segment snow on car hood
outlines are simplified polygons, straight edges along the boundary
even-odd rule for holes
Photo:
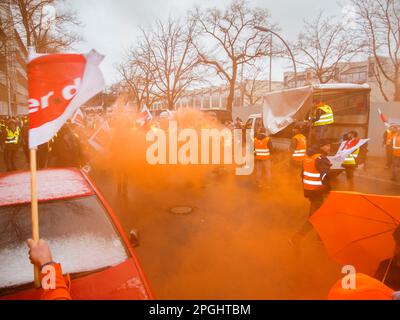
[[[39,201],[52,200],[89,195],[93,194],[93,191],[80,172],[75,169],[50,169],[50,170],[37,171],[37,184]],[[27,203],[31,202],[30,172],[17,172],[0,177],[0,206],[6,205]]]

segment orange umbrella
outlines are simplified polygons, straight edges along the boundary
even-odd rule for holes
[[[394,231],[400,223],[400,197],[343,192],[331,192],[323,206],[309,219],[319,234],[326,247],[329,254],[334,260],[343,265],[351,265],[355,267],[357,272],[373,275],[379,266],[380,262],[393,256],[394,246],[394,240],[392,236]]]

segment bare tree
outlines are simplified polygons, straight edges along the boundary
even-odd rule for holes
[[[143,42],[141,45],[141,51],[149,55],[149,65],[147,70],[152,73],[152,78],[159,96],[163,98],[169,110],[173,110],[177,101],[188,87],[201,78],[196,69],[198,62],[198,58],[193,46],[192,40],[194,29],[194,24],[190,23],[186,25],[177,20],[170,18],[165,22],[161,20],[156,20],[152,28],[148,30],[142,29]]]
[[[1,51],[5,50],[7,42],[8,41],[12,38],[12,34],[14,26],[13,19],[12,21],[12,16],[9,3],[5,2],[0,2],[0,49]]]
[[[80,36],[73,31],[74,27],[81,26],[75,15],[74,11],[70,11],[63,5],[63,0],[10,0],[13,13],[13,19],[17,30],[23,39],[27,48],[34,47],[37,52],[43,53],[58,52],[66,49],[75,43],[81,40]]]
[[[139,110],[145,105],[150,108],[161,96],[155,91],[156,84],[155,75],[155,71],[152,66],[151,53],[149,50],[144,51],[140,46],[139,48],[131,49],[125,61],[119,65],[118,70],[122,77],[122,82],[128,87],[130,92],[134,98],[137,106]]]
[[[246,68],[244,74],[244,78],[242,82],[243,98],[246,99],[247,105],[251,107],[259,104],[262,102],[264,93],[268,91],[269,87],[269,83],[265,79],[265,66],[261,64],[252,64]]]
[[[238,66],[249,63],[261,57],[266,55],[269,50],[269,37],[267,33],[255,29],[255,27],[261,25],[269,28],[273,28],[269,21],[270,16],[267,10],[258,8],[251,8],[246,1],[240,0],[235,0],[226,10],[222,11],[217,8],[208,9],[204,11],[198,8],[190,14],[192,20],[196,23],[200,37],[196,40],[195,44],[201,63],[210,66],[216,70],[218,75],[228,83],[229,87],[229,92],[226,106],[227,110],[232,110],[238,74]],[[212,48],[208,50],[205,48]]]
[[[385,90],[385,80],[394,85],[394,90],[393,101],[400,101],[400,2],[397,0],[352,0],[352,5],[355,7],[356,19],[360,27],[361,34],[368,38],[369,48],[369,52],[374,58],[375,64],[373,70],[381,92],[386,101],[390,100]]]
[[[362,43],[355,41],[355,37],[351,28],[344,26],[342,22],[335,22],[333,17],[324,17],[322,10],[314,21],[305,21],[303,32],[299,34],[297,43],[294,46],[294,50],[297,64],[311,70],[320,83],[326,83],[335,79],[339,67],[341,63],[351,60],[355,55],[361,51]]]

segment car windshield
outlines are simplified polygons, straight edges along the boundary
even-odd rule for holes
[[[120,264],[128,258],[126,250],[106,212],[95,195],[78,198],[39,203],[39,210],[40,232],[41,238],[48,242],[53,254],[53,260],[61,263],[63,272],[75,273],[88,272]],[[24,240],[31,238],[31,206],[27,205],[21,205],[0,207],[0,293],[7,288],[19,286],[33,282],[33,269],[28,258],[28,250]]]

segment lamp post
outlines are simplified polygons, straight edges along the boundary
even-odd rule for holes
[[[258,26],[253,27],[257,30],[265,32],[269,32],[279,38],[283,43],[286,47],[291,57],[293,64],[294,71],[294,75],[295,87],[297,87],[297,69],[296,64],[293,53],[292,52],[288,44],[287,43],[280,35],[273,31],[267,28],[259,26]],[[272,41],[271,42],[272,44]]]

